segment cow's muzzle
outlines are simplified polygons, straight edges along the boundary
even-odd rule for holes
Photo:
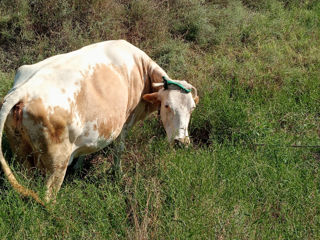
[[[190,145],[190,138],[188,137],[184,137],[186,138],[178,138],[174,139],[174,146],[176,147],[183,148],[181,147],[186,147]]]

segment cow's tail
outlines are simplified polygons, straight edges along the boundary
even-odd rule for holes
[[[16,89],[5,97],[3,104],[0,110],[0,160],[1,166],[5,174],[13,188],[24,197],[31,197],[37,202],[43,206],[45,206],[44,202],[39,198],[38,194],[31,190],[30,190],[18,183],[8,164],[5,159],[2,150],[2,140],[4,127],[7,117],[11,110],[14,106],[16,104],[21,100],[22,96],[20,96],[22,92],[20,87]]]

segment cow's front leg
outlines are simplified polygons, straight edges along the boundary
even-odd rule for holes
[[[115,143],[115,147],[113,153],[114,164],[113,167],[113,172],[115,176],[116,179],[119,180],[122,178],[122,172],[121,159],[122,153],[123,153],[125,149],[125,145],[124,142],[120,141]]]
[[[115,147],[113,153],[114,164],[113,169],[114,174],[116,179],[119,180],[122,178],[122,174],[121,157],[122,154],[125,150],[125,140],[127,133],[127,129],[124,128],[121,133],[119,137],[115,142]]]
[[[72,166],[72,170],[73,169],[76,171],[81,171],[79,170],[83,169],[85,161],[85,156],[79,156],[78,158],[73,161],[77,160],[76,161],[75,163],[70,166]]]

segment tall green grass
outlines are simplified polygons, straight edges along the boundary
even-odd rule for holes
[[[57,202],[48,212],[30,200],[22,200],[12,189],[2,173],[0,176],[0,239],[318,239],[320,235],[319,174],[320,148],[299,148],[287,147],[293,145],[320,145],[320,52],[319,48],[320,6],[318,1],[275,0],[261,1],[250,0],[202,1],[185,0],[169,1],[139,1],[93,0],[84,2],[67,0],[51,1],[12,1],[2,0],[0,6],[0,97],[4,96],[12,83],[15,69],[23,64],[31,64],[52,55],[73,50],[90,43],[111,39],[125,38],[146,52],[174,78],[187,80],[197,87],[200,97],[200,102],[193,114],[190,125],[193,145],[186,149],[174,149],[166,143],[164,131],[154,114],[131,130],[126,143],[126,150],[122,157],[124,177],[116,182],[110,170],[112,163],[112,146],[87,157],[85,166],[77,171],[70,169],[59,193]],[[36,173],[31,177],[18,165],[19,159],[9,158],[9,150],[5,141],[4,150],[20,182],[43,194],[43,178]]]

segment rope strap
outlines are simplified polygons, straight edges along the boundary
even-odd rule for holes
[[[168,90],[168,85],[175,85],[179,87],[187,93],[190,93],[191,91],[191,89],[189,89],[185,88],[182,84],[172,81],[168,79],[164,76],[162,76],[162,78],[164,82],[164,89]]]

